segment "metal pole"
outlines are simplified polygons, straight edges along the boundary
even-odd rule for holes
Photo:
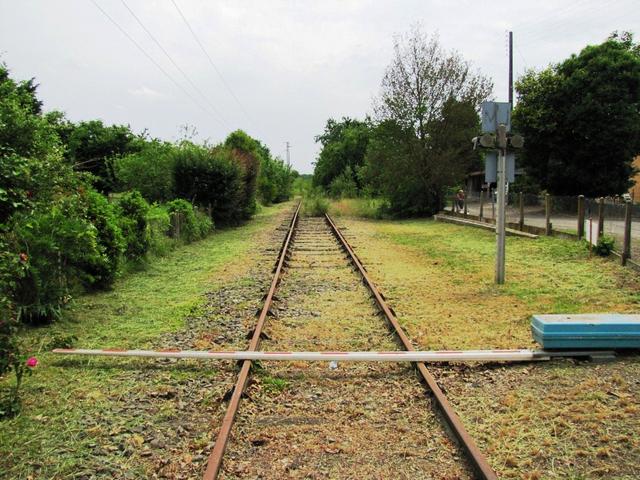
[[[631,257],[631,222],[632,206],[631,202],[627,201],[625,207],[625,224],[624,237],[623,252],[621,256],[621,261],[622,265],[626,265],[626,261]]]
[[[508,80],[509,84],[509,101],[513,109],[513,32],[509,31],[509,76]]]
[[[506,214],[505,207],[505,194],[506,172],[506,148],[500,148],[498,156],[497,179],[497,208],[496,231],[497,246],[496,247],[496,263],[495,282],[498,284],[504,284],[505,280],[505,236],[506,238],[505,225]]]
[[[481,190],[480,193],[480,202],[479,219],[482,220],[483,220],[483,216],[484,200],[484,190]]]
[[[551,197],[549,193],[545,194],[545,225],[546,235],[551,235],[552,231],[551,216]]]
[[[600,196],[598,203],[598,236],[599,238],[602,234],[604,230],[604,198]]]
[[[578,221],[577,230],[578,238],[581,239],[584,237],[584,232],[585,210],[585,199],[584,195],[578,195]]]
[[[522,192],[520,192],[519,195],[519,212],[520,216],[519,221],[519,227],[520,231],[523,231],[524,227],[524,197]]]

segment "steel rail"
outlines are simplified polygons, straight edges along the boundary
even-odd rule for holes
[[[209,457],[206,470],[203,477],[204,480],[213,480],[217,478],[236,414],[239,408],[240,402],[248,381],[252,360],[243,360],[238,377],[212,451]],[[261,341],[262,330],[268,316],[275,292],[280,282],[283,268],[297,223],[301,204],[301,201],[297,206],[289,226],[288,232],[284,240],[279,254],[277,263],[269,290],[266,296],[247,351],[256,351]]]
[[[434,377],[422,362],[415,362],[415,366],[426,383],[447,423],[454,433],[460,444],[467,454],[476,473],[481,479],[492,480],[497,480],[497,475],[488,462],[486,458],[467,431]],[[406,350],[415,351],[412,342],[405,333],[392,310],[387,304],[384,298],[368,274],[355,252],[329,215],[325,213],[325,218],[337,239],[359,272],[364,282],[374,296],[376,303],[384,315]]]

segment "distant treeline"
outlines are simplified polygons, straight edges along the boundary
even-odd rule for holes
[[[177,242],[190,242],[204,237],[216,226],[235,225],[251,217],[256,212],[257,200],[267,204],[289,199],[297,173],[271,155],[267,147],[240,130],[231,133],[222,144],[202,146],[187,139],[173,143],[134,134],[127,125],[106,125],[98,120],[72,123],[59,111],[44,113],[37,97],[35,80],[14,81],[5,65],[0,65],[0,351],[3,356],[11,350],[6,342],[18,321],[41,323],[55,319],[74,293],[86,289],[108,289],[127,262],[141,262],[149,252],[161,253]],[[181,224],[178,239],[170,221],[172,215],[179,216]]]

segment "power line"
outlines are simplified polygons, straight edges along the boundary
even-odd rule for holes
[[[181,85],[150,55],[146,52],[134,38],[130,35],[94,0],[90,0],[106,18],[110,21],[137,47],[139,51],[153,63],[170,81],[187,96],[200,108],[206,113],[214,118],[218,121],[221,121],[216,117],[214,116],[207,110]]]
[[[222,74],[215,64],[205,48],[176,2],[175,0],[171,0],[174,6],[182,18],[185,24],[188,28],[191,34],[198,45],[208,60],[209,63],[217,74],[226,88],[230,94],[234,99],[241,109],[248,120],[253,123],[251,118],[242,104],[238,98],[230,87],[225,80]]]
[[[222,115],[203,92],[198,87],[184,71],[174,60],[172,57],[160,43],[156,38],[129,6],[125,0],[121,0],[126,9],[127,9],[137,22],[168,59],[173,65],[182,75],[185,79],[200,96],[204,99],[219,118],[223,124],[227,125],[227,123]]]

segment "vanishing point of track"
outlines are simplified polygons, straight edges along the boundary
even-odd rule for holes
[[[465,453],[469,463],[478,478],[485,479],[496,479],[497,475],[489,465],[485,457],[468,433],[432,374],[429,371],[424,363],[418,362],[414,364],[420,378],[425,385],[442,417],[446,421],[458,444]],[[240,371],[219,430],[215,444],[208,461],[204,480],[216,479],[222,466],[223,458],[243,395],[248,384],[252,361],[245,360],[240,363]],[[405,350],[414,350],[412,343],[401,327],[392,308],[388,306],[384,298],[371,279],[362,263],[340,230],[329,216],[325,215],[326,226],[332,234],[349,261],[356,270],[373,298],[378,310],[384,317],[397,340]],[[262,307],[247,350],[255,352],[259,348],[267,318],[272,312],[272,304],[291,255],[291,250],[297,231],[300,215],[300,204],[297,205],[278,255],[273,277]]]

